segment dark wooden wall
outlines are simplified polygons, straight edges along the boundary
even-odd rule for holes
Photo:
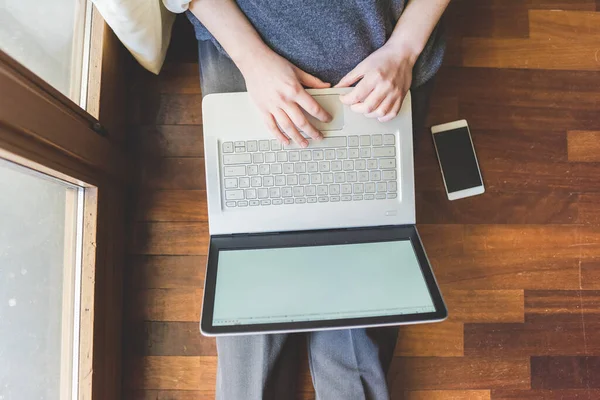
[[[402,328],[389,378],[394,400],[600,399],[600,2],[592,0],[454,0],[448,12],[449,49],[446,63],[438,78],[429,121],[430,125],[466,117],[470,124],[488,192],[484,195],[450,203],[446,197],[429,135],[424,135],[416,161],[419,228],[449,307],[450,317],[446,323]],[[179,20],[170,59],[159,78],[140,72],[132,86],[137,96],[133,147],[139,174],[131,210],[132,232],[126,289],[126,344],[130,348],[125,364],[124,386],[127,399],[189,400],[214,398],[216,355],[214,340],[200,337],[198,325],[208,238],[202,141],[201,99],[192,33],[184,20]],[[304,372],[301,399],[314,399],[309,376]]]

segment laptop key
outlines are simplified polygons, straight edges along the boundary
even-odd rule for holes
[[[379,165],[381,169],[395,169],[396,167],[396,163],[394,158],[385,158],[379,160]]]
[[[269,151],[270,149],[269,140],[260,140],[259,143],[259,150],[264,152],[265,151]]]
[[[240,200],[244,199],[244,191],[242,190],[226,190],[225,192],[225,196],[226,200]]]
[[[222,146],[222,149],[223,153],[233,153],[234,151],[234,146],[233,142],[224,142]]]
[[[269,205],[271,204],[271,200],[261,200],[261,205]],[[274,199],[273,202],[275,201]]]
[[[234,189],[238,188],[238,182],[237,178],[226,178],[224,181],[226,190],[227,189]]]
[[[236,202],[234,201],[228,201],[227,203],[226,201],[226,206],[229,207],[236,207]]]
[[[224,167],[224,176],[226,177],[245,176],[246,174],[246,167],[244,166],[231,166],[227,167]]]
[[[380,157],[394,157],[395,155],[395,147],[394,147],[388,146],[390,147],[378,147],[373,149],[373,157],[379,158]]]
[[[385,134],[387,135],[383,135],[383,145],[394,145],[395,143],[395,136],[392,134]]]
[[[258,200],[250,200],[249,203],[250,206],[258,206],[260,203],[260,201]]]
[[[315,197],[308,197],[307,199],[307,203],[317,203],[317,198]]]

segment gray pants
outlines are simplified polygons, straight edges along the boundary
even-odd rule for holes
[[[224,337],[217,338],[218,362],[216,400],[286,400],[295,398],[299,352],[305,339],[308,350],[309,364],[314,387],[318,400],[380,400],[389,399],[386,374],[392,359],[398,332],[398,328],[372,328],[313,332],[306,334],[283,334]],[[202,40],[199,44],[200,82],[203,94],[246,91],[245,82],[240,72],[231,60],[218,52],[211,42]],[[414,133],[420,133],[424,124],[432,84],[428,83],[412,91]]]

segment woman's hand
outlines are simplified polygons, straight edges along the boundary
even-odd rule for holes
[[[245,79],[248,92],[258,107],[270,132],[284,144],[289,144],[290,138],[302,147],[308,147],[308,142],[299,131],[302,131],[315,140],[322,140],[322,135],[308,120],[303,110],[323,122],[329,122],[332,118],[303,87],[318,88],[327,88],[331,84],[323,82],[319,79],[301,70],[274,52],[269,50],[260,54],[256,54],[246,63],[240,63],[239,67]]]
[[[350,106],[353,111],[365,114],[366,117],[375,118],[382,122],[387,122],[398,115],[404,98],[410,88],[412,80],[412,72],[417,56],[408,47],[394,46],[388,43],[368,56],[343,78],[335,87],[348,87],[360,80],[354,89],[345,95],[339,96],[342,103]]]

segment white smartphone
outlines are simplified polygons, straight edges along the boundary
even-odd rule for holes
[[[449,200],[455,200],[484,193],[485,190],[479,166],[466,119],[431,127],[433,139],[447,194]]]

